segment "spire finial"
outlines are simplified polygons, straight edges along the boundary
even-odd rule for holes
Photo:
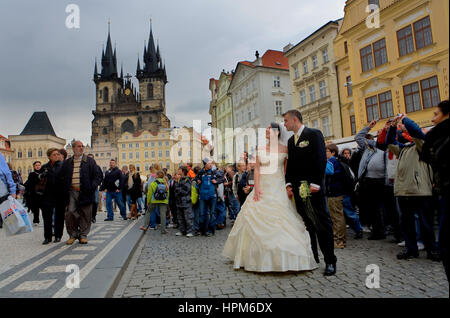
[[[110,33],[110,25],[111,23],[110,18],[108,18],[108,33]]]

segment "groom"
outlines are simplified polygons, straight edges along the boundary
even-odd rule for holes
[[[288,140],[288,161],[286,171],[286,188],[289,198],[295,197],[296,208],[303,220],[311,238],[311,246],[316,262],[319,263],[317,240],[323,254],[326,265],[324,275],[329,276],[336,274],[336,263],[337,259],[334,253],[334,244],[332,222],[326,206],[324,178],[327,160],[323,135],[319,130],[307,128],[302,122],[302,116],[300,112],[296,110],[290,110],[283,115],[285,127],[289,131],[293,131],[294,135]],[[311,198],[311,202],[319,224],[318,228],[315,227],[312,221],[306,214],[303,201],[300,197],[299,192],[301,181],[306,181],[310,184]]]

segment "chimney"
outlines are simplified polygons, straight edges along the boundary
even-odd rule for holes
[[[283,48],[283,53],[285,53],[293,47],[293,44],[290,43]]]

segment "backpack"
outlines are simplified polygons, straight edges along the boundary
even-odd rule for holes
[[[157,180],[154,181],[157,183],[157,187],[154,194],[154,199],[159,201],[163,201],[166,200],[167,196],[167,188],[165,184],[163,183],[161,183]]]
[[[341,169],[341,178],[343,189],[345,194],[349,194],[353,192],[355,189],[357,183],[357,179],[349,165],[342,161],[342,160],[338,159]]]

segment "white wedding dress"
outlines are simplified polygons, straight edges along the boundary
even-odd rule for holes
[[[237,217],[223,249],[222,255],[234,261],[235,270],[243,267],[246,271],[263,272],[279,272],[312,270],[318,267],[311,249],[310,238],[303,221],[292,201],[288,198],[285,187],[284,162],[287,157],[287,153],[279,153],[276,166],[273,173],[265,174],[263,170],[269,166],[268,160],[262,161],[261,166],[260,185],[261,195],[258,202],[253,200],[253,190],[248,196]]]

